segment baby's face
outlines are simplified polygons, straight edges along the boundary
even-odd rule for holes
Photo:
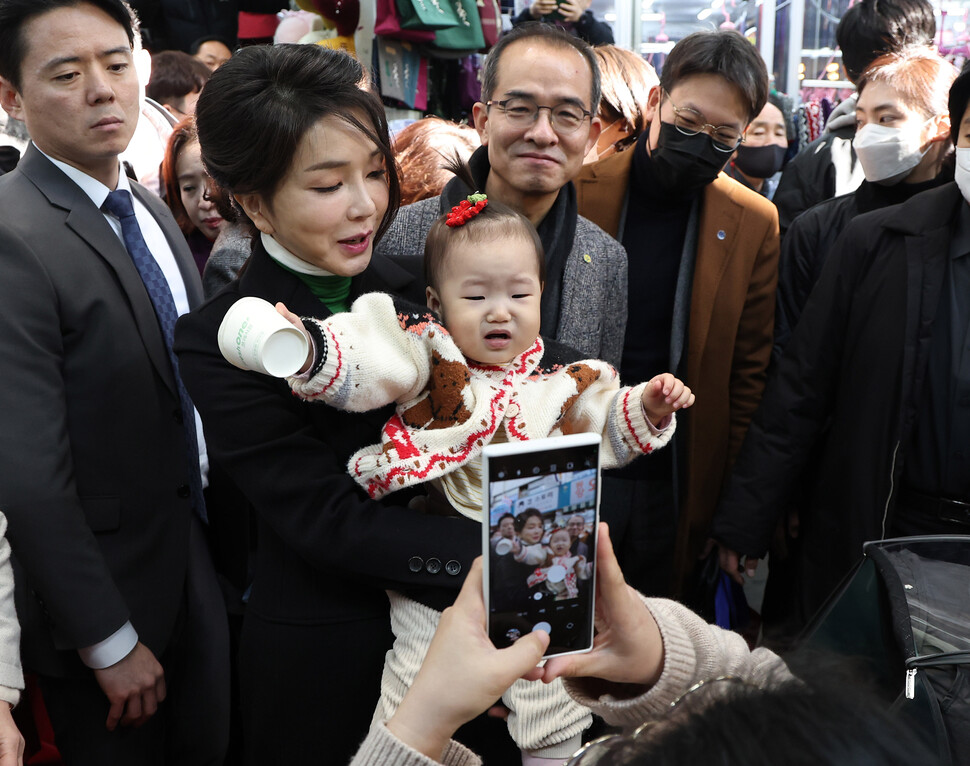
[[[551,536],[549,543],[551,549],[556,556],[564,556],[569,552],[570,544],[570,538],[568,533],[564,530],[560,530]]]
[[[539,332],[541,287],[534,243],[524,237],[496,237],[480,241],[469,240],[455,243],[446,254],[441,272],[439,290],[428,288],[428,306],[441,315],[444,324],[467,359],[484,364],[506,364],[529,349],[535,342]]]
[[[519,537],[527,544],[535,544],[541,542],[543,531],[543,525],[541,519],[537,516],[530,516],[524,525]]]

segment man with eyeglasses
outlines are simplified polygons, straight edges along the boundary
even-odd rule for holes
[[[518,26],[496,44],[486,60],[482,78],[482,100],[474,105],[473,117],[483,145],[468,161],[478,188],[469,190],[458,178],[448,183],[440,196],[405,206],[376,249],[365,288],[389,290],[424,305],[426,286],[423,271],[424,241],[434,220],[477,190],[518,210],[537,227],[546,258],[546,278],[541,301],[541,334],[579,351],[582,356],[601,358],[618,366],[622,349],[627,310],[627,255],[618,242],[577,213],[576,195],[572,180],[581,169],[584,156],[595,143],[601,126],[593,119],[600,99],[600,79],[595,57],[585,42],[550,24],[529,23]]]
[[[674,47],[648,100],[648,126],[632,149],[584,167],[576,183],[580,211],[620,240],[629,254],[629,315],[620,370],[623,380],[649,379],[657,371],[671,369],[696,391],[697,401],[690,414],[682,415],[673,448],[605,476],[601,506],[603,520],[609,521],[624,573],[632,586],[651,595],[688,595],[686,585],[705,546],[711,519],[726,475],[761,396],[771,349],[779,246],[777,213],[770,202],[720,172],[742,142],[745,128],[762,110],[768,95],[767,71],[754,46],[734,31],[692,33]]]

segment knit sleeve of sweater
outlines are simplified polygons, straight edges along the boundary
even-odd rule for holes
[[[351,762],[350,766],[440,766],[480,766],[481,759],[462,745],[452,740],[446,748],[440,760],[433,760],[406,745],[389,731],[384,722],[375,722]]]
[[[321,400],[339,409],[358,412],[372,410],[394,402],[406,402],[416,397],[428,384],[433,351],[461,358],[450,337],[430,314],[425,317],[408,318],[407,329],[391,297],[383,293],[370,293],[357,298],[349,312],[334,314],[324,320],[304,318],[305,323],[313,323],[316,329],[309,328],[315,339],[316,358],[311,377],[295,376],[287,379],[296,395],[308,400]]]
[[[675,700],[699,681],[724,676],[733,676],[758,685],[787,680],[792,677],[785,663],[774,652],[761,648],[751,651],[740,635],[709,624],[686,607],[674,601],[640,596],[659,626],[664,646],[664,668],[657,683],[637,696],[631,696],[627,688],[616,687],[610,692],[594,694],[589,683],[583,679],[567,680],[565,684],[568,693],[578,702],[602,717],[608,725],[633,728],[647,721],[661,717]]]
[[[558,373],[576,378],[579,394],[562,415],[564,432],[600,433],[602,437],[601,460],[604,469],[625,465],[640,455],[649,453],[666,445],[677,427],[673,417],[660,424],[661,431],[648,421],[642,403],[642,398],[647,382],[633,387],[620,387],[617,371],[609,365],[599,360],[587,360],[567,367]],[[589,383],[591,376],[597,377]]]

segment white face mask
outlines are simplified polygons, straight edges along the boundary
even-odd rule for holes
[[[853,143],[856,154],[862,166],[866,181],[890,185],[901,182],[920,162],[926,152],[921,150],[921,134],[924,123],[915,128],[898,128],[868,123],[857,130]]]
[[[970,202],[970,147],[965,147],[955,149],[955,163],[954,178],[965,200]]]

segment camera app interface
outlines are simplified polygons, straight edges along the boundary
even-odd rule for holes
[[[592,641],[592,605],[598,475],[596,445],[490,459],[489,511],[489,626],[490,638],[496,647],[505,647],[536,628],[547,630],[552,638],[547,655],[588,649]]]

